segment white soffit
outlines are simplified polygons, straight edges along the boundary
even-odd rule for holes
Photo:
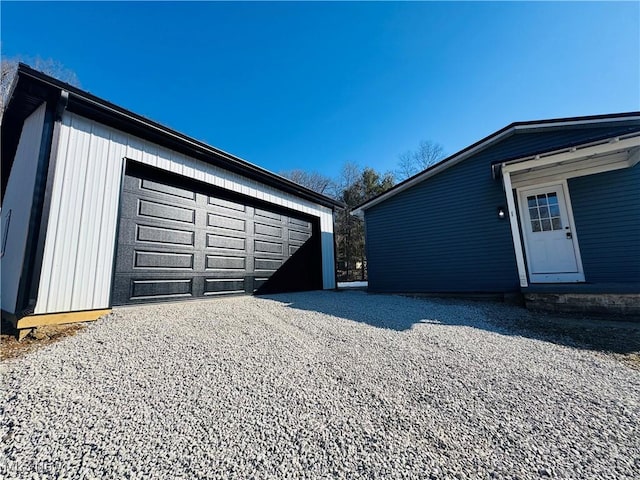
[[[628,135],[613,138],[600,142],[529,157],[508,162],[502,163],[502,173],[510,173],[512,183],[516,188],[555,180],[582,176],[630,167],[636,164],[640,159],[640,131]]]

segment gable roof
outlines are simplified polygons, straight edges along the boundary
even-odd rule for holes
[[[521,122],[514,122],[435,164],[396,185],[390,189],[360,204],[353,209],[351,215],[362,216],[364,211],[410,188],[480,152],[496,144],[517,133],[542,131],[547,129],[569,127],[603,123],[629,121],[640,121],[640,112],[627,112],[623,113],[563,118]],[[507,157],[504,161],[513,160]]]
[[[331,208],[345,208],[343,203],[309,189],[231,154],[190,137],[98,97],[90,93],[46,75],[20,62],[10,95],[1,119],[2,137],[1,151],[2,155],[2,197],[3,197],[17,146],[24,121],[43,101],[56,106],[58,118],[64,109],[154,143],[224,169],[244,176],[307,200]]]

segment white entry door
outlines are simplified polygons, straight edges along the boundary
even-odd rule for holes
[[[527,188],[519,190],[519,207],[530,279],[532,283],[579,282],[584,280],[576,236],[574,231],[572,214],[563,183],[544,187]]]

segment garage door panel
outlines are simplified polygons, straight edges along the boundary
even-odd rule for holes
[[[307,231],[311,231],[312,227],[311,223],[307,221],[298,219],[291,217],[289,219],[289,224],[293,227],[291,228],[296,228],[299,230]]]
[[[180,207],[154,200],[144,199],[140,199],[138,202],[138,209],[137,214],[139,217],[157,219],[168,220],[181,223],[195,224],[195,209]]]
[[[175,223],[159,221],[150,222],[148,219],[135,218],[121,218],[118,233],[118,244],[135,245],[145,245],[149,248],[194,248],[198,243],[198,236],[195,226],[191,224],[191,230],[189,225],[176,225]]]
[[[254,232],[256,236],[262,236],[266,237],[279,238],[277,239],[283,238],[283,231],[282,227],[270,225],[264,223],[260,223],[256,221],[255,223]]]
[[[300,245],[290,244],[289,247],[289,256],[293,256],[300,248]]]
[[[254,239],[254,252],[264,254],[273,254],[282,255],[284,252],[284,247],[283,243],[279,242],[267,241],[262,240]]]
[[[246,212],[246,205],[226,200],[214,197],[208,197],[208,203],[211,207],[210,208],[215,211],[225,212],[229,213],[234,212]]]
[[[204,286],[204,295],[228,294],[233,293],[241,294],[247,292],[246,288],[247,280],[243,277],[239,277],[237,278],[206,278]]]
[[[199,224],[204,223],[199,217],[195,203],[191,208],[185,208],[186,206],[171,204],[168,202],[162,202],[157,199],[151,199],[145,198],[130,201],[128,205],[121,205],[119,219],[128,219],[128,222],[121,222],[119,228],[126,228],[129,224],[135,226],[140,225],[144,225],[149,227],[162,228],[172,231],[194,232]],[[123,192],[123,195],[131,196],[134,194]],[[162,216],[166,213],[166,217]]]
[[[148,190],[155,193],[159,193],[165,195],[169,198],[173,197],[177,197],[181,199],[194,200],[195,202],[195,192],[164,184],[156,182],[150,180],[142,179],[141,181],[140,188],[143,190]]]
[[[257,208],[255,210],[255,216],[258,217],[262,217],[262,219],[266,219],[265,218],[273,220],[280,221],[282,220],[282,216],[278,213],[272,212],[265,210]]]
[[[303,243],[308,240],[311,236],[311,232],[302,232],[293,230],[289,230],[289,240],[295,242]]]
[[[205,244],[207,248],[213,248],[226,250],[230,250],[238,252],[240,251],[245,252],[247,248],[247,239],[228,235],[220,235],[209,233],[206,236],[206,242]]]
[[[272,272],[277,270],[281,266],[283,262],[281,259],[269,258],[262,258],[256,257],[254,261],[254,269],[256,272],[263,271],[270,271]]]
[[[313,239],[311,222],[302,218],[291,217],[275,207],[273,212],[263,204],[259,206],[240,202],[237,196],[222,198],[201,192],[202,186],[189,190],[181,179],[174,185],[155,176],[146,179],[144,173],[131,174],[127,172],[121,202],[119,233],[112,300],[114,305],[177,300],[229,294],[253,293],[268,284],[270,278],[287,264],[289,258],[299,252],[301,246]],[[304,288],[305,284],[314,285],[305,273],[299,280],[291,281],[295,288]],[[321,269],[318,276],[321,282]]]
[[[240,257],[216,255],[206,255],[205,260],[205,270],[218,270],[229,271],[234,270],[243,272],[247,270],[247,261],[246,257]]]
[[[158,299],[193,297],[193,279],[176,279],[165,278],[161,279],[131,280],[131,300]]]
[[[246,233],[246,220],[242,218],[236,218],[224,215],[213,213],[207,213],[207,227],[212,227],[218,229]]]
[[[193,288],[191,277],[177,279],[173,277],[169,278],[165,275],[161,276],[156,275],[151,277],[146,276],[142,278],[118,276],[114,279],[113,292],[114,304],[137,303],[146,303],[150,301],[154,301],[165,300],[169,297],[191,297]],[[126,299],[126,301],[115,302],[119,299]]]
[[[136,232],[134,241],[143,243],[160,244],[170,246],[195,246],[195,232],[191,230],[182,230],[158,226],[154,226],[142,224],[134,225]]]
[[[167,252],[151,251],[145,251],[135,250],[134,257],[134,268],[153,269],[164,269],[171,270],[175,269],[186,270],[194,270],[194,253],[188,253]]]
[[[172,268],[171,265],[185,265],[190,257],[194,259],[188,261],[194,266],[198,266],[199,258],[204,254],[191,247],[187,246],[147,245],[137,243],[129,244],[121,243],[119,246],[119,258],[117,262],[117,271],[130,273],[137,269],[144,268],[153,268],[152,264],[163,265],[167,265],[167,268]]]

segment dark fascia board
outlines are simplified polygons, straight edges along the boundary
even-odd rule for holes
[[[31,114],[44,102],[51,104],[57,104],[60,97],[60,93],[26,77],[16,75],[13,81],[11,92],[2,113],[1,128],[1,158],[2,194],[3,198],[23,126],[24,120]]]
[[[301,186],[285,178],[275,174],[221,150],[194,139],[80,89],[37,71],[26,65],[21,63],[18,68],[17,76],[28,77],[57,92],[57,96],[63,91],[67,91],[69,95],[68,110],[125,132],[179,152],[202,161],[241,175],[320,205],[331,208],[344,208],[346,204]]]
[[[538,156],[546,156],[552,154],[561,153],[577,147],[586,147],[592,145],[600,144],[604,141],[613,141],[616,139],[628,138],[630,136],[634,136],[640,133],[640,128],[630,128],[628,131],[622,134],[612,135],[610,133],[591,138],[587,141],[580,141],[567,143],[559,147],[555,147],[552,149],[545,149],[530,152],[525,155],[518,155],[494,161],[491,163],[491,167],[500,166],[507,163],[512,164],[524,162],[532,159]]]
[[[620,113],[550,119],[531,121],[514,122],[476,142],[418,173],[408,178],[386,191],[354,207],[351,212],[354,215],[361,215],[363,211],[387,199],[445,169],[474,154],[478,153],[501,140],[517,132],[531,132],[556,125],[560,128],[572,125],[606,122],[608,120],[640,120],[640,111]],[[514,159],[505,159],[495,163],[501,163]],[[540,154],[546,152],[540,151],[532,154]],[[576,145],[567,145],[568,148]]]

